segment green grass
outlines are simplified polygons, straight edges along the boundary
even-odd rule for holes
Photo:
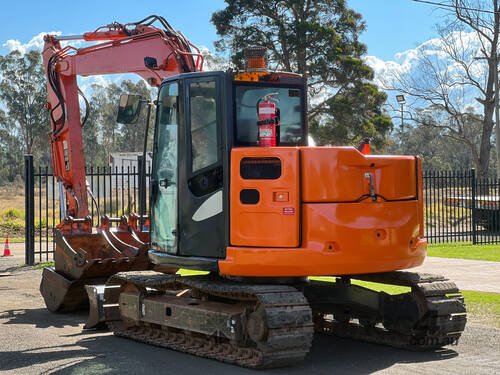
[[[468,313],[468,321],[487,325],[491,325],[500,328],[500,294],[496,293],[492,293],[471,291],[463,291],[462,293],[464,297],[466,306]]]
[[[23,243],[25,242],[25,238],[23,237],[8,237],[9,241],[9,243]],[[35,235],[35,243],[38,239],[39,241],[39,236]],[[49,242],[52,242],[54,238],[50,237],[48,239]],[[46,239],[45,236],[42,236],[43,241],[47,240]],[[0,240],[4,241],[5,239],[5,237],[1,238],[0,239]]]
[[[24,212],[21,211],[14,208],[11,208],[3,212],[2,216],[7,219],[24,219]]]
[[[9,243],[23,243],[25,242],[25,238],[19,237],[9,237]],[[49,237],[49,241],[51,240]]]
[[[4,228],[7,230],[20,230],[24,228],[24,212],[14,208],[10,208],[0,213],[0,227]]]
[[[454,258],[493,261],[500,262],[500,244],[488,245],[473,245],[470,243],[448,243],[444,244],[429,244],[427,255],[435,257]]]
[[[436,202],[429,207],[424,207],[424,215],[426,218],[426,226],[436,228],[442,226],[447,226],[449,225],[454,226],[459,224],[466,220],[470,219],[470,211],[463,208],[445,205],[446,204]]]
[[[43,262],[35,264],[35,268],[38,269],[42,269],[46,267],[54,267],[54,261],[49,261],[51,262]]]

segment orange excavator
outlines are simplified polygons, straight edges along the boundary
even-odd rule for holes
[[[52,123],[51,138],[54,174],[66,189],[67,215],[55,231],[55,268],[44,268],[40,290],[50,311],[72,311],[90,302],[89,328],[105,323],[115,335],[250,368],[289,366],[302,360],[309,351],[314,333],[329,334],[415,350],[433,349],[457,342],[467,322],[464,301],[456,285],[443,276],[401,271],[422,264],[428,247],[423,232],[423,203],[421,165],[418,156],[371,156],[366,142],[359,151],[353,147],[308,147],[306,82],[303,76],[289,72],[270,71],[266,67],[266,51],[259,47],[247,48],[245,71],[202,72],[203,59],[199,51],[161,17],[151,16],[137,23],[108,25],[79,37],[46,36],[43,55],[48,79],[48,106]],[[134,72],[159,89],[157,101],[148,105],[156,108],[149,214],[118,218],[103,217],[96,228],[88,214],[89,201],[97,205],[86,181],[84,162],[77,76]],[[137,119],[143,99],[125,94],[119,102],[118,122],[131,124]],[[370,282],[402,286],[400,294],[389,294],[371,289]],[[100,42],[85,48],[61,47],[61,41],[79,39]]]

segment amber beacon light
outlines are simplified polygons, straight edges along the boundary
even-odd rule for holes
[[[267,51],[265,47],[259,46],[252,46],[244,49],[244,56],[246,63],[246,71],[250,72],[259,71],[266,71]]]

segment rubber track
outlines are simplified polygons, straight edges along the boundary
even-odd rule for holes
[[[464,329],[467,321],[464,299],[455,284],[442,276],[423,273],[398,271],[377,274],[351,275],[352,279],[395,285],[411,287],[414,298],[419,301],[420,319],[412,330],[403,333],[391,331],[379,325],[373,326],[354,323],[342,323],[330,319],[326,319],[326,315],[315,315],[315,328],[318,332],[359,340],[411,350],[430,350],[452,344],[456,344]]]
[[[172,290],[189,289],[214,296],[241,301],[255,301],[255,305],[264,309],[267,319],[268,333],[266,342],[258,343],[256,347],[240,347],[224,339],[197,334],[193,336],[187,331],[165,329],[158,326],[145,324],[139,327],[128,328],[120,321],[107,321],[108,326],[116,335],[155,345],[250,368],[269,368],[293,365],[303,360],[310,348],[314,333],[311,310],[304,295],[295,288],[285,285],[259,285],[238,283],[206,275],[181,277],[182,276],[160,274],[149,271],[118,273],[110,278],[106,285],[120,285],[133,284],[141,289],[150,288],[160,290]],[[118,293],[105,293],[106,303],[117,303]]]

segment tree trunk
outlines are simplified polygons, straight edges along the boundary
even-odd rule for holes
[[[488,175],[489,164],[490,160],[491,142],[491,137],[493,126],[493,119],[492,119],[495,107],[494,102],[490,103],[484,104],[484,116],[483,125],[479,155],[479,164],[477,167],[478,174],[478,178],[486,178]]]

